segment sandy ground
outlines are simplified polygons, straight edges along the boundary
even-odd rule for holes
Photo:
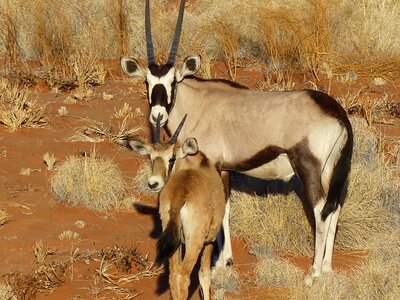
[[[138,156],[126,148],[107,141],[98,143],[68,141],[78,128],[84,125],[87,118],[108,124],[115,110],[120,108],[126,101],[133,108],[140,108],[144,116],[134,118],[129,126],[141,126],[145,129],[138,134],[147,137],[147,104],[139,85],[133,85],[125,80],[114,80],[109,78],[104,85],[94,88],[95,96],[92,100],[70,104],[62,103],[69,93],[54,94],[41,85],[34,87],[31,91],[41,103],[46,104],[50,123],[46,128],[36,129],[23,129],[11,133],[4,127],[0,126],[0,153],[5,153],[0,159],[0,204],[10,216],[9,222],[0,228],[0,275],[14,273],[33,274],[42,264],[35,263],[34,246],[40,240],[54,252],[46,258],[46,262],[57,261],[66,261],[66,274],[60,286],[51,293],[37,293],[37,299],[93,299],[97,297],[105,299],[122,299],[129,294],[139,299],[169,299],[167,279],[165,275],[155,275],[155,270],[149,273],[150,278],[145,278],[122,285],[131,292],[110,289],[114,285],[100,276],[101,261],[98,256],[85,262],[84,255],[88,251],[98,251],[115,246],[122,248],[136,249],[146,265],[154,259],[156,236],[160,230],[156,214],[142,214],[133,209],[105,214],[78,207],[70,207],[56,201],[50,189],[49,179],[52,173],[47,170],[42,157],[47,152],[52,153],[60,162],[69,156],[76,155],[83,151],[90,152],[94,146],[98,155],[102,157],[111,158],[120,169],[130,188],[129,192],[134,198],[139,196],[132,187],[133,179],[141,162]],[[255,257],[251,256],[244,241],[233,239],[235,265],[245,283],[236,295],[231,293],[230,297],[244,299],[278,299],[280,293],[279,289],[264,289],[256,288],[252,285]],[[352,266],[360,262],[365,254],[361,252],[344,252],[336,251],[334,255],[334,268],[351,271]],[[128,257],[131,268],[111,269],[106,272],[117,278],[137,274],[146,268],[135,261],[132,257]],[[378,126],[388,138],[399,137],[399,120],[383,117]],[[242,70],[237,82],[254,87],[256,82],[262,78],[262,74],[257,70],[248,71]],[[311,257],[288,257],[306,272],[311,264]],[[67,229],[79,233],[80,241],[60,240],[58,235]],[[57,116],[57,111],[60,106],[66,106],[70,114],[66,117]],[[381,95],[385,89],[361,84],[360,88],[377,90],[377,95]],[[150,196],[139,199],[150,205],[156,205],[156,198]],[[193,299],[199,299],[197,282],[191,287]],[[303,78],[295,88],[309,88],[310,84]],[[339,85],[332,88],[332,94],[337,95],[346,90]],[[19,175],[22,168],[29,168],[34,171],[28,176]],[[114,96],[112,100],[103,100],[103,92]],[[75,225],[76,221],[84,221],[84,228],[80,228]],[[73,252],[78,259],[73,259]]]

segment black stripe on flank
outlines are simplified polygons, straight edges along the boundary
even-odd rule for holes
[[[224,165],[224,168],[233,170],[241,172],[251,170],[263,165],[273,160],[279,156],[281,154],[287,152],[283,148],[276,146],[267,146],[248,159],[230,166],[229,165]]]

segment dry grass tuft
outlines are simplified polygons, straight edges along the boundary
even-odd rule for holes
[[[15,131],[21,127],[33,127],[33,128],[46,126],[48,121],[45,112],[45,106],[39,104],[36,100],[30,101],[27,99],[29,94],[27,89],[16,84],[11,84],[7,81],[3,79],[0,79],[0,124],[8,127],[11,131]]]
[[[293,265],[287,261],[277,256],[273,256],[271,257],[265,258],[259,261],[255,269],[256,277],[255,284],[259,286],[264,286],[283,287],[290,288],[294,287],[296,282],[303,279],[303,271],[297,267]]]
[[[43,240],[38,240],[40,241],[36,242],[34,247],[33,248],[33,252],[36,259],[35,263],[43,263],[47,257],[47,256],[55,254],[55,251],[47,246],[48,245],[45,246],[42,241]]]
[[[100,142],[106,140],[114,142],[120,145],[126,146],[128,140],[132,139],[142,128],[140,126],[129,128],[128,124],[128,120],[131,115],[127,115],[116,127],[111,125],[107,126],[103,123],[92,120],[88,123],[90,124],[80,129],[76,134],[69,138],[70,141],[79,141]]]
[[[348,295],[348,285],[349,279],[344,274],[336,273],[332,273],[330,274],[323,274],[315,281],[311,287],[305,286],[303,278],[298,279],[295,283],[294,287],[290,290],[291,295],[290,299],[303,300],[317,300],[321,299],[334,300],[361,299],[374,299],[372,298],[350,298]]]
[[[10,216],[9,215],[5,210],[0,207],[0,227],[7,223],[9,219]]]
[[[51,187],[53,192],[59,201],[64,201],[68,204],[74,206],[81,205],[93,210],[106,211],[112,208],[118,208],[126,190],[126,184],[118,168],[112,161],[96,157],[96,153],[92,152],[89,157],[70,157],[59,166],[51,179]]]
[[[238,271],[234,268],[230,267],[215,267],[212,271],[212,288],[216,290],[223,290],[223,291],[232,293],[237,292],[240,287],[241,283],[241,282]]]
[[[9,300],[18,300],[12,289],[8,284],[0,283],[0,299]]]
[[[66,270],[66,265],[62,262],[51,262],[51,263],[42,265],[35,271],[33,275],[24,275],[20,273],[13,273],[4,275],[7,284],[10,288],[12,292],[16,299],[34,299],[38,292],[43,293],[49,293],[53,291],[64,283]]]
[[[49,154],[47,151],[43,156],[43,160],[47,167],[47,168],[48,171],[52,171],[54,168],[57,161],[54,155],[55,154]]]
[[[250,195],[242,192],[232,191],[232,209],[231,218],[232,234],[236,236],[243,237],[253,244],[265,245],[269,248],[285,251],[294,254],[301,254],[308,255],[312,254],[313,236],[312,230],[305,216],[300,199],[293,193],[286,196],[278,195],[271,195],[267,197],[262,196]]]
[[[370,255],[352,277],[349,286],[347,294],[350,299],[388,299],[392,300],[397,299],[400,294],[400,281],[399,276],[397,276],[400,269],[400,250],[399,231],[379,238],[374,241]]]

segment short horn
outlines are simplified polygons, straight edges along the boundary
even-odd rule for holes
[[[160,143],[160,129],[161,113],[160,115],[159,113],[157,118],[155,132],[153,141],[154,145],[156,143]]]
[[[147,53],[148,61],[148,65],[151,65],[156,64],[155,60],[153,43],[151,30],[150,11],[150,7],[149,0],[146,0],[145,15],[145,27],[146,41]]]
[[[185,5],[185,0],[181,0],[180,5],[178,18],[176,26],[175,33],[168,60],[167,64],[169,64],[173,65],[175,62],[176,57],[182,29],[183,17]]]
[[[180,132],[185,122],[187,116],[187,112],[178,126],[175,132],[171,138],[169,143],[171,144],[175,144],[179,135]]]

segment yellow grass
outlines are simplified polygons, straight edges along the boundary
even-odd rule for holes
[[[242,61],[269,62],[274,69],[294,67],[313,72],[317,78],[322,65],[327,65],[335,74],[353,71],[359,76],[380,77],[387,79],[399,77],[400,71],[400,3],[395,0],[293,0],[283,1],[271,0],[249,1],[233,0],[228,3],[224,1],[199,0],[187,3],[181,43],[179,53],[181,57],[198,53],[217,59],[226,59],[233,80],[237,64]],[[65,67],[74,62],[74,56],[78,53],[90,54],[93,58],[115,58],[128,54],[143,58],[147,55],[144,40],[144,0],[116,1],[111,0],[89,1],[34,0],[28,3],[22,0],[11,1],[0,0],[0,15],[5,21],[0,26],[0,53],[13,68],[19,59],[39,59],[48,71],[61,65]],[[151,4],[153,36],[157,58],[164,61],[167,56],[176,21],[177,6],[171,7],[170,1],[154,0]]]
[[[69,157],[63,163],[59,165],[55,173],[51,178],[51,187],[53,192],[59,201],[65,202],[72,206],[81,205],[93,210],[106,211],[110,209],[119,207],[126,190],[126,184],[117,166],[110,160],[97,157],[95,153],[91,153],[89,157]]]
[[[15,131],[22,127],[44,127],[47,123],[46,108],[35,100],[28,100],[29,94],[27,89],[16,84],[10,84],[7,80],[0,78],[0,124],[8,127],[11,131]]]

